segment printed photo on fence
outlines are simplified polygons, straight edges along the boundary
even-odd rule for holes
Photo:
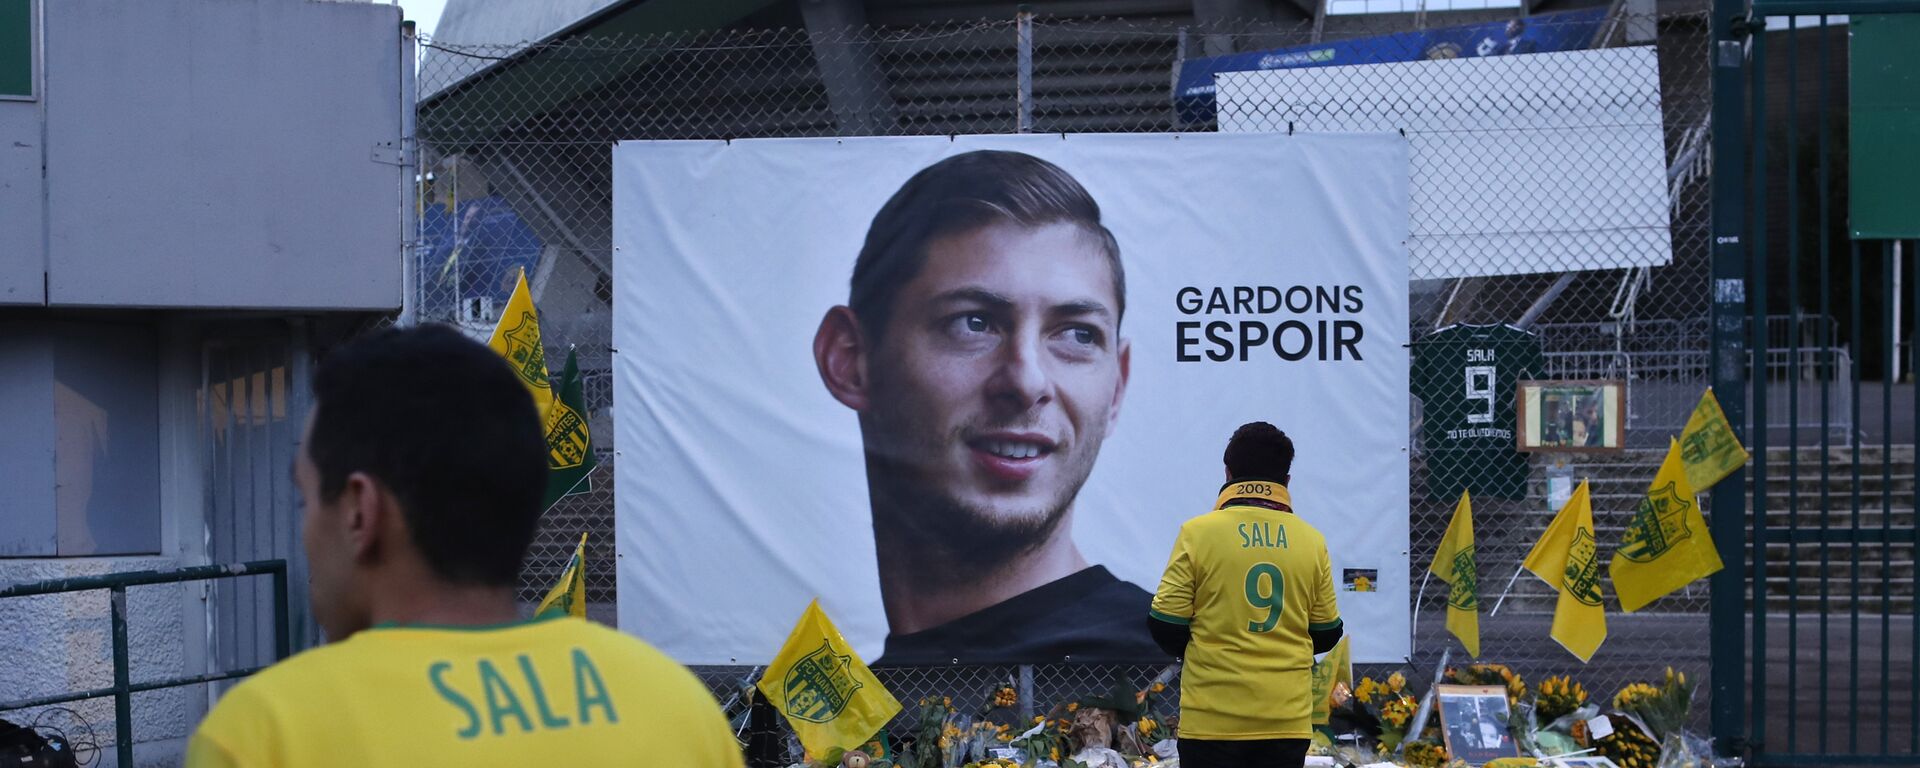
[[[1292,493],[1297,515],[1329,536],[1334,566],[1373,569],[1367,590],[1344,592],[1340,608],[1356,636],[1356,661],[1398,661],[1408,652],[1407,546],[1406,161],[1403,137],[1379,136],[1025,136],[621,143],[615,153],[615,361],[620,622],[688,664],[762,663],[815,597],[863,657],[888,665],[1164,660],[1143,620],[1181,522],[1207,511],[1224,480],[1224,443],[1240,423],[1270,420],[1296,440]]]
[[[1518,748],[1511,734],[1509,702],[1505,686],[1463,686],[1441,685],[1435,687],[1445,744],[1448,754],[1471,765],[1480,765],[1502,757],[1519,757]]]
[[[1599,452],[1618,451],[1625,446],[1626,386],[1625,381],[1523,381],[1518,384],[1519,449],[1525,451],[1571,452]]]

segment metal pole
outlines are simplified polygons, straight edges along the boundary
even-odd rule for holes
[[[419,309],[417,244],[420,240],[418,223],[421,189],[425,182],[425,173],[415,135],[417,37],[414,21],[404,21],[401,28],[400,45],[401,66],[400,95],[401,133],[400,139],[402,204],[400,213],[403,292],[399,325],[406,326],[416,321]]]
[[[1022,664],[1018,667],[1019,717],[1022,724],[1028,723],[1033,718],[1034,684],[1033,665]]]
[[[1018,9],[1016,16],[1017,80],[1017,132],[1030,133],[1033,129],[1033,13],[1024,5]]]
[[[1735,432],[1744,432],[1748,367],[1744,330],[1746,309],[1747,254],[1743,236],[1746,225],[1745,210],[1747,146],[1744,83],[1747,73],[1745,0],[1714,0],[1709,17],[1712,40],[1712,266],[1712,381]],[[1745,748],[1745,561],[1746,519],[1744,470],[1740,470],[1711,489],[1711,531],[1725,567],[1711,578],[1711,725],[1717,751],[1726,756],[1739,754]]]
[[[1899,337],[1900,329],[1904,328],[1902,301],[1892,301],[1890,308],[1892,313],[1889,344],[1890,362],[1887,372],[1887,379],[1891,381],[1901,377],[1901,354],[1902,341]],[[1892,243],[1892,272],[1891,295],[1895,297],[1902,296],[1903,270],[1900,266],[1903,262],[1903,242],[1895,239]],[[1912,356],[1909,351],[1907,373],[1911,373]]]
[[[286,659],[290,654],[291,639],[290,635],[288,603],[289,598],[288,575],[286,568],[282,566],[272,571],[273,606],[276,661]]]
[[[133,739],[131,717],[130,667],[125,586],[113,586],[110,591],[111,621],[116,729],[116,753],[118,765],[124,768],[133,766]]]

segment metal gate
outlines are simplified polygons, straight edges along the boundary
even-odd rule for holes
[[[307,603],[305,562],[298,542],[299,522],[290,469],[306,415],[307,358],[298,330],[280,322],[211,329],[203,346],[200,397],[202,463],[206,473],[207,552],[214,563],[275,559],[288,562],[290,638],[294,650],[313,644],[316,638]],[[276,660],[274,597],[267,585],[255,580],[220,580],[209,584],[209,639],[214,667],[222,669],[262,666]]]
[[[1744,746],[1759,765],[1920,764],[1920,637],[1915,634],[1915,435],[1920,432],[1920,392],[1914,385],[1915,308],[1920,305],[1920,278],[1911,232],[1863,232],[1858,214],[1870,201],[1848,177],[1867,156],[1853,154],[1851,107],[1868,91],[1850,87],[1864,72],[1849,69],[1865,56],[1861,35],[1887,19],[1920,20],[1920,2],[1772,2],[1757,0],[1753,8],[1716,12],[1715,126],[1731,128],[1715,138],[1715,379],[1723,391],[1746,390],[1746,437],[1754,456],[1743,483],[1725,482],[1714,490],[1715,536],[1747,544],[1714,583],[1714,730],[1726,746]],[[1895,193],[1920,207],[1920,182],[1916,178]]]

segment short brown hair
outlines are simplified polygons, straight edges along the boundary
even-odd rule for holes
[[[882,207],[874,217],[852,274],[849,304],[866,334],[877,338],[891,316],[895,294],[918,274],[928,257],[927,245],[938,238],[972,231],[995,223],[1012,223],[1031,228],[1063,222],[1079,226],[1098,241],[1110,261],[1116,300],[1116,326],[1125,309],[1125,281],[1117,240],[1101,222],[1101,209],[1080,183],[1058,166],[1031,155],[1012,151],[980,150],[949,157],[914,174]]]

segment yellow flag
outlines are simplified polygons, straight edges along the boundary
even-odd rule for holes
[[[543,423],[553,401],[550,377],[544,358],[544,350],[538,318],[523,270],[518,276],[516,286],[496,325],[488,343],[489,347],[506,359],[532,395]]]
[[[584,547],[588,535],[583,533],[575,552],[557,582],[543,600],[536,611],[535,618],[541,618],[552,615],[569,615],[586,618],[586,599],[584,577]]]
[[[1550,635],[1582,661],[1587,662],[1605,639],[1607,634],[1599,577],[1599,567],[1588,483],[1584,480],[1523,561],[1525,568],[1560,592]]]
[[[1352,673],[1350,647],[1347,636],[1343,636],[1332,649],[1311,666],[1312,682],[1312,692],[1314,697],[1313,724],[1316,728],[1329,726],[1332,706],[1331,697],[1335,685],[1344,682],[1352,689]]]
[[[1472,658],[1479,656],[1478,591],[1478,576],[1470,497],[1464,491],[1458,502],[1449,526],[1429,568],[1430,574],[1450,584],[1446,625],[1449,631],[1458,638]]]
[[[1712,389],[1708,388],[1703,394],[1683,431],[1680,441],[1680,453],[1689,485],[1697,492],[1703,492],[1748,462],[1749,454],[1739,441],[1724,413]]]
[[[1694,581],[1721,570],[1723,565],[1697,503],[1697,495],[1689,480],[1678,441],[1670,441],[1670,448],[1652,484],[1608,565],[1623,610],[1631,612]]]
[[[850,749],[865,744],[902,709],[900,703],[887,691],[831,623],[816,601],[810,603],[774,661],[768,667],[756,686],[769,702],[784,715],[805,749],[813,755],[824,755],[834,748]]]

